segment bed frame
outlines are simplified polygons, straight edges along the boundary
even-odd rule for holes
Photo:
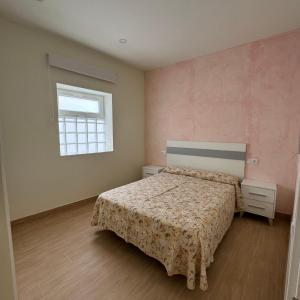
[[[196,142],[197,141],[167,141],[167,147],[166,151],[167,161],[167,166],[174,166],[183,167],[213,171],[217,171],[241,177],[242,179],[244,176],[246,153],[246,144],[238,143]]]

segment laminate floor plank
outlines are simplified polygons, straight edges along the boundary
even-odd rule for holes
[[[205,292],[199,291],[198,282],[195,291],[187,290],[185,277],[179,275],[168,277],[163,265],[109,231],[100,232],[94,227],[90,226],[93,203],[88,202],[62,211],[56,211],[51,214],[36,219],[13,225],[13,237],[18,293],[20,300],[83,300],[175,300],[179,299],[224,300],[282,300],[283,296],[289,233],[289,220],[277,217],[272,227],[266,219],[245,214],[243,218],[235,217],[232,225],[215,253],[215,262],[207,269],[209,289]]]

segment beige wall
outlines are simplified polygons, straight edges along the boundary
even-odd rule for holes
[[[11,300],[16,299],[16,287],[15,282],[14,261],[13,257],[12,248],[11,229],[10,226],[9,217],[7,197],[6,184],[5,180],[4,167],[2,163],[1,152],[1,140],[0,142],[0,299],[7,300]]]
[[[0,19],[0,93],[1,105],[0,116],[3,120],[4,153],[7,172],[8,189],[10,197],[11,217],[16,219],[89,197],[97,194],[110,188],[118,186],[140,178],[144,157],[144,73],[113,58],[56,35],[43,31],[23,26]],[[53,107],[56,113],[55,81],[113,93],[114,141],[114,152],[70,157],[59,157],[58,130],[56,121],[51,121],[51,111]],[[119,78],[118,84],[112,84],[66,71],[47,67],[46,56],[47,52],[59,54],[77,59],[88,64],[116,72]]]

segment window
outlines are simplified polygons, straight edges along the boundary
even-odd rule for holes
[[[113,136],[112,113],[112,94],[91,90],[71,86],[57,83],[58,113],[60,152],[61,156],[113,151]]]

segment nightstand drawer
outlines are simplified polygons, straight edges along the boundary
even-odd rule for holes
[[[270,203],[264,202],[260,200],[256,200],[252,199],[244,198],[245,207],[245,211],[252,213],[270,218],[274,218],[274,205]]]
[[[267,202],[274,204],[275,200],[275,192],[272,190],[259,188],[251,186],[252,187],[247,186],[243,186],[242,189],[243,196],[246,198],[251,199]]]

